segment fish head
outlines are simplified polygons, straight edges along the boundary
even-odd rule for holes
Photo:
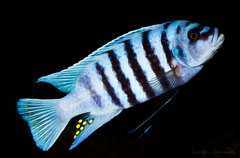
[[[172,42],[172,47],[173,55],[177,61],[183,65],[190,67],[195,67],[200,66],[204,64],[214,56],[219,48],[221,47],[223,43],[225,38],[223,34],[219,32],[218,28],[215,28],[201,25],[201,24],[196,23],[192,23],[188,21],[179,21],[175,26],[175,28],[177,36],[176,35],[173,44]]]

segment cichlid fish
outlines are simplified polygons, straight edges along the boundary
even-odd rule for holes
[[[219,33],[218,29],[209,27],[196,23],[183,20],[172,21],[143,28],[133,31],[121,36],[101,47],[85,58],[72,66],[62,71],[38,78],[38,82],[47,82],[51,84],[68,95],[60,99],[20,99],[17,103],[18,112],[24,120],[28,122],[34,140],[37,146],[43,150],[48,150],[54,143],[72,118],[80,114],[81,119],[76,122],[76,132],[74,136],[74,140],[70,149],[71,150],[84,140],[96,130],[119,114],[124,110],[155,97],[161,95],[179,87],[186,83],[200,71],[205,63],[212,57],[224,42],[224,35]]]

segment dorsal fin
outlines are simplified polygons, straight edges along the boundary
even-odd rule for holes
[[[115,48],[124,41],[131,39],[139,35],[143,32],[154,29],[159,27],[161,25],[154,25],[152,26],[146,27],[133,31],[130,32],[119,37],[104,45],[92,53],[82,60],[72,66],[71,66],[64,70],[45,76],[39,78],[37,82],[46,82],[51,84],[57,88],[61,91],[65,93],[67,93],[71,92],[74,88],[76,79],[80,76],[79,75],[91,65],[93,64],[101,58],[103,54],[105,54],[111,50]]]
[[[104,52],[108,52],[108,51],[113,49],[118,45],[123,43],[124,41],[132,39],[137,36],[142,35],[140,34],[146,31],[155,29],[160,27],[162,25],[160,24],[156,25],[150,26],[149,27],[145,27],[132,31],[129,32],[109,42],[101,47],[92,53],[95,54],[103,54]]]
[[[92,64],[96,62],[102,56],[101,54],[97,55],[92,53],[93,54],[91,54],[82,60],[72,66],[68,67],[68,68],[63,70],[59,72],[54,73],[46,76],[40,77],[37,82],[46,82],[51,84],[57,88],[61,91],[65,93],[67,93],[71,92],[74,88],[76,79],[77,79],[80,74]]]

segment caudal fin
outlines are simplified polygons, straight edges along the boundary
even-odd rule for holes
[[[56,106],[59,100],[57,99],[20,99],[17,104],[17,108],[18,112],[22,117],[25,121],[27,121],[29,126],[35,142],[38,147],[45,151],[49,149],[54,143],[57,139],[66,126],[69,120],[62,120],[57,113],[56,108],[57,110]]]

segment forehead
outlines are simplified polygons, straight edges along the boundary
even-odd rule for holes
[[[198,23],[193,23],[189,22],[188,24],[187,22],[185,26],[187,30],[189,30],[197,27],[201,25]]]
[[[203,26],[198,23],[185,20],[178,20],[180,21],[175,21],[177,22],[173,25],[178,26],[176,28],[178,33],[180,33],[180,31],[187,32],[192,29],[200,26]]]
[[[204,26],[198,23],[187,22],[185,25],[185,30],[190,31],[188,30],[193,30],[197,31],[201,34],[204,32],[208,31],[209,29],[210,31],[210,27]]]
[[[196,22],[193,22],[185,20],[178,20],[174,22],[171,25],[171,26],[176,32],[176,34],[180,35],[180,32],[182,35],[186,35],[190,32],[188,31],[195,32],[199,32],[201,35],[213,29],[213,28],[206,26]]]

